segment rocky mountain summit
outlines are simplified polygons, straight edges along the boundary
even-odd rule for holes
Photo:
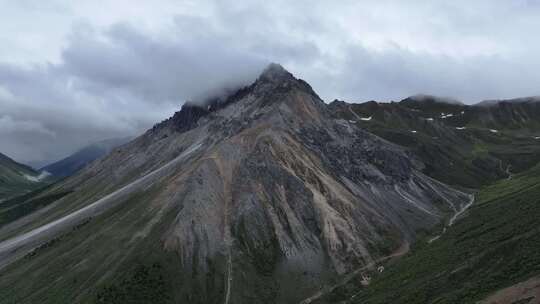
[[[357,124],[336,116],[305,81],[298,79],[277,64],[270,64],[254,83],[225,97],[210,99],[201,104],[187,103],[170,119],[158,124],[133,141],[120,147],[39,195],[45,197],[58,193],[69,193],[53,203],[0,229],[0,302],[34,303],[38,298],[41,303],[129,303],[132,299],[149,297],[156,303],[296,303],[318,290],[320,286],[364,266],[375,267],[376,261],[403,249],[416,240],[418,234],[448,220],[470,201],[469,194],[454,189],[422,173],[423,163],[402,148],[368,132]]]

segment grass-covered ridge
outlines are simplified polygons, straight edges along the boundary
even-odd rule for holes
[[[47,179],[34,181],[30,178],[39,176],[39,173],[27,166],[16,162],[8,157],[0,153],[0,203],[4,200],[38,189],[50,183]]]
[[[1,227],[7,224],[25,216],[56,201],[70,193],[70,191],[66,191],[50,193],[47,193],[46,190],[50,189],[50,185],[45,187],[7,200],[0,204],[0,227]]]
[[[526,172],[482,189],[477,195],[476,204],[471,207],[467,215],[461,219],[439,239],[430,244],[421,240],[408,255],[394,265],[389,266],[385,272],[373,278],[370,285],[366,289],[343,288],[327,298],[330,302],[343,301],[354,303],[473,303],[485,298],[495,291],[518,283],[540,274],[540,227],[537,222],[540,217],[540,165]]]
[[[371,102],[360,104],[349,104],[342,102],[335,102],[330,105],[335,117],[357,124],[369,131],[389,141],[406,148],[426,165],[423,172],[444,183],[471,188],[480,188],[507,176],[508,172],[517,173],[525,171],[540,161],[540,123],[540,107],[534,104],[512,104],[508,107],[500,106],[486,107],[451,104],[434,100],[421,102],[410,99],[397,103],[381,103]],[[518,114],[527,113],[526,117]]]

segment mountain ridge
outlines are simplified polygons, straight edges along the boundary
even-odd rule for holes
[[[486,185],[506,176],[511,167],[512,172],[520,172],[529,168],[540,160],[538,156],[540,152],[540,103],[502,103],[488,107],[469,105],[461,105],[438,102],[436,98],[425,102],[419,102],[413,99],[405,99],[401,102],[385,103],[370,102],[359,104],[350,104],[343,101],[334,101],[329,106],[335,118],[345,119],[385,139],[402,146],[421,159],[426,165],[425,173],[441,181],[458,186],[477,188]]]
[[[78,171],[91,162],[107,154],[115,148],[130,141],[133,137],[126,137],[122,138],[115,138],[99,141],[86,146],[80,149],[66,157],[42,167],[37,171],[45,171],[57,178],[63,178],[71,175]]]
[[[45,175],[39,175],[41,174],[28,166],[17,162],[0,152],[0,200],[2,200],[26,193],[39,188],[47,184],[45,180],[48,177]]]

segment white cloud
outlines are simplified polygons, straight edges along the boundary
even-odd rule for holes
[[[42,125],[38,122],[32,121],[15,121],[12,117],[5,115],[7,116],[0,116],[0,133],[11,133],[18,132],[22,133],[27,132],[37,133],[51,137],[56,137],[56,135],[53,131],[49,130]]]

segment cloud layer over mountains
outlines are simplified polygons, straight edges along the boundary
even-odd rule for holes
[[[268,62],[279,62],[296,75],[307,80],[326,101],[338,98],[352,101],[400,99],[418,93],[448,96],[469,102],[540,94],[540,41],[534,36],[540,25],[540,1],[406,1],[343,1],[338,3],[305,1],[235,2],[164,1],[140,3],[125,0],[102,3],[91,1],[26,1],[2,3],[0,42],[0,151],[21,161],[32,161],[57,159],[89,142],[138,133],[172,114],[187,99],[201,98],[225,88],[246,84],[253,80]]]

